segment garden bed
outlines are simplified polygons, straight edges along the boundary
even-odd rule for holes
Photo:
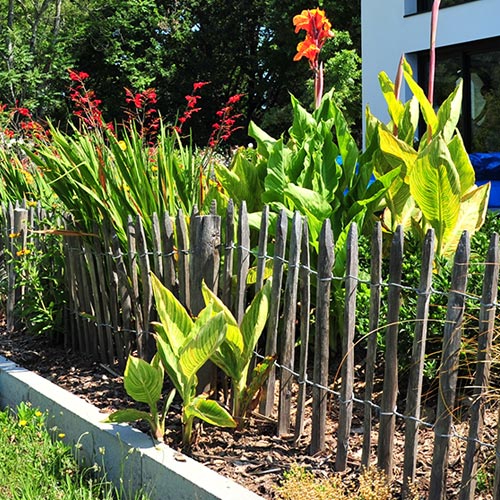
[[[333,474],[335,457],[336,408],[332,408],[330,412],[328,440],[325,452],[314,456],[308,454],[309,437],[306,419],[305,437],[294,445],[292,437],[276,438],[276,423],[272,418],[266,419],[257,415],[253,417],[248,428],[244,432],[230,431],[207,426],[198,429],[198,435],[191,454],[192,458],[265,498],[276,498],[276,488],[280,483],[284,474],[293,464],[298,464],[323,475]],[[122,378],[110,368],[69,350],[52,346],[45,338],[34,338],[20,332],[8,333],[3,327],[0,332],[0,354],[37,373],[95,406],[103,413],[108,413],[117,409],[137,406],[123,390]],[[423,429],[420,438],[417,478],[418,488],[424,495],[427,489],[432,458],[433,435],[431,430]],[[354,416],[349,466],[343,474],[345,480],[355,480],[360,471],[362,438],[360,421]],[[167,422],[165,441],[173,449],[173,453],[180,453],[180,433],[179,408],[174,405],[172,416]],[[478,492],[475,499],[490,499],[488,481],[491,457],[482,451],[480,475],[485,480],[484,493]],[[460,484],[461,467],[450,468],[448,478],[448,493],[452,496],[457,492]],[[450,452],[450,464],[459,463],[464,450],[464,443],[459,440],[453,440]],[[486,433],[490,433],[494,442],[496,415],[495,408],[491,408],[486,417]],[[396,456],[402,455],[404,430],[399,425],[396,435]],[[466,435],[467,429],[465,424],[454,429],[458,434]],[[396,477],[396,489],[401,478]],[[147,432],[147,427],[138,427]]]
[[[28,401],[47,413],[47,426],[64,434],[66,441],[78,446],[78,455],[84,466],[97,466],[105,471],[106,479],[128,492],[144,491],[148,500],[170,499],[229,500],[236,498],[243,500],[258,500],[258,496],[170,447],[154,441],[146,434],[127,425],[103,424],[105,414],[93,405],[62,388],[63,383],[57,385],[17,364],[21,359],[15,362],[0,356],[0,404],[4,407],[15,407],[22,401]],[[81,369],[85,372],[84,366],[71,370],[75,357],[67,356],[70,363],[63,370],[60,359],[49,357],[57,351],[51,350],[41,353],[39,348],[28,349],[25,343],[20,340],[20,350],[14,348],[20,357],[28,355],[36,365],[49,369],[53,378],[62,371],[78,377]],[[89,394],[99,392],[99,384],[89,384],[84,381],[87,375],[83,373],[79,386],[85,385]],[[17,358],[9,348],[6,353],[3,340],[1,352],[12,359]],[[52,359],[53,371],[48,365]],[[105,376],[99,379],[107,382]]]

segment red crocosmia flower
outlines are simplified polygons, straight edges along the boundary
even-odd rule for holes
[[[72,69],[68,69],[70,79],[73,81],[79,82],[89,78],[89,74],[85,72],[81,71],[82,72],[76,72]]]
[[[193,85],[193,91],[196,91],[209,84],[211,82],[195,82]]]
[[[27,117],[31,116],[30,115],[30,111],[26,108],[22,107],[21,108],[17,108],[17,112],[21,115]]]
[[[234,95],[229,97],[228,101],[226,102],[229,104],[233,104],[239,102],[244,95],[245,94],[236,94]]]

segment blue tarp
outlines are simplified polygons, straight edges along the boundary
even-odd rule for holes
[[[496,152],[494,153],[471,153],[469,156],[472,164],[476,173],[476,180],[478,185],[482,185],[489,181],[491,182],[491,187],[489,203],[489,209],[500,209],[500,152]]]

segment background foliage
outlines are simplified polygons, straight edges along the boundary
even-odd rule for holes
[[[89,0],[0,0],[0,7],[7,22],[0,27],[0,102],[30,108],[37,118],[49,118],[53,121],[65,121],[69,114],[67,69],[71,68],[91,74],[90,86],[105,105],[104,113],[107,121],[119,120],[123,115],[123,95],[117,89],[129,88],[141,92],[151,87],[157,88],[159,112],[172,123],[185,105],[184,96],[190,92],[194,81],[211,81],[203,96],[202,110],[191,123],[194,137],[206,144],[217,109],[232,94],[245,93],[241,110],[245,121],[237,139],[244,142],[248,123],[253,120],[277,136],[287,129],[291,116],[289,92],[306,104],[312,93],[307,82],[310,77],[308,66],[291,62],[299,36],[291,28],[292,17],[303,9],[311,8],[310,2],[292,1],[285,4],[276,0],[237,0],[230,2],[219,0],[177,0],[167,3],[156,0]],[[355,123],[360,120],[359,90],[360,86],[360,1],[348,2],[325,0],[322,4],[338,36],[325,52],[326,88],[335,87],[339,104],[347,113],[348,121]]]

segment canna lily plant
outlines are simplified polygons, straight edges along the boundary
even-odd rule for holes
[[[153,323],[156,334],[157,353],[150,363],[135,357],[129,356],[124,376],[124,383],[127,393],[137,401],[147,403],[150,408],[150,413],[132,409],[118,410],[107,417],[106,422],[129,422],[143,419],[149,423],[156,438],[163,439],[166,414],[176,392],[180,395],[182,402],[182,419],[183,432],[182,445],[184,449],[188,449],[192,443],[194,418],[198,418],[210,424],[223,427],[235,427],[236,423],[230,414],[214,400],[208,400],[206,394],[196,394],[198,383],[197,372],[213,355],[225,340],[227,328],[224,312],[215,313],[211,302],[202,310],[197,318],[193,320],[182,305],[168,289],[152,273],[151,278],[156,307],[160,321]],[[161,397],[165,371],[174,386],[167,399],[161,413],[156,408]]]
[[[253,358],[255,348],[267,322],[270,304],[271,292],[271,280],[269,279],[254,298],[244,315],[240,326],[231,312],[217,296],[203,282],[202,291],[206,304],[212,304],[213,314],[223,313],[227,326],[227,331],[225,340],[211,356],[211,360],[224,371],[231,380],[232,413],[239,426],[244,425],[246,417],[258,404],[263,385],[266,380],[275,361],[275,356],[267,356],[249,373],[251,362]]]
[[[238,202],[250,196],[255,213],[250,216],[250,223],[258,228],[262,206],[268,203],[271,213],[277,214],[283,208],[291,219],[295,210],[308,217],[311,247],[318,249],[317,240],[324,220],[330,218],[334,232],[336,261],[335,273],[342,273],[345,260],[345,243],[351,222],[355,222],[361,229],[372,222],[371,215],[377,210],[392,182],[400,173],[396,170],[387,171],[372,183],[373,165],[372,149],[362,154],[349,130],[348,123],[335,101],[333,89],[322,96],[322,66],[319,61],[320,51],[327,39],[333,36],[330,23],[321,9],[304,11],[293,19],[297,31],[306,30],[306,39],[298,45],[294,61],[306,57],[315,76],[315,97],[316,107],[312,113],[305,109],[295,97],[291,96],[293,122],[288,132],[289,139],[272,137],[253,122],[249,126],[249,135],[256,141],[256,151],[239,150],[235,156],[231,169],[216,167],[217,178],[231,198]],[[255,194],[260,195],[260,205],[255,202]]]
[[[439,4],[438,0],[433,5],[431,25],[431,49],[428,96],[414,79],[410,65],[402,57],[395,85],[383,71],[379,76],[380,85],[388,106],[391,122],[387,126],[367,112],[367,126],[368,148],[374,151],[375,176],[384,176],[389,172],[399,169],[399,175],[385,195],[386,208],[383,217],[385,225],[389,230],[394,230],[398,224],[410,229],[422,240],[429,226],[436,231],[436,255],[446,257],[453,253],[464,229],[472,234],[482,226],[486,217],[490,188],[490,183],[478,187],[475,183],[475,173],[457,127],[462,104],[462,81],[458,83],[455,89],[435,112],[433,104],[433,93],[435,65],[435,42]],[[398,94],[403,76],[414,96],[406,103],[401,102]],[[416,145],[415,140],[421,111],[427,129]]]
[[[164,370],[157,355],[150,363],[140,358],[130,355],[127,362],[124,374],[124,387],[128,395],[137,402],[146,403],[149,407],[149,413],[144,411],[131,408],[119,410],[115,411],[106,418],[105,422],[114,423],[125,423],[143,420],[149,424],[153,436],[158,440],[162,440],[165,432],[165,426],[166,416],[175,395],[175,389],[171,390],[168,396],[165,400],[162,410],[158,410],[158,405],[162,398],[162,394],[164,382]]]
[[[153,323],[157,345],[158,355],[162,365],[175,387],[183,402],[182,414],[183,436],[182,444],[185,449],[189,448],[191,444],[194,419],[198,418],[210,424],[223,427],[235,427],[236,423],[230,414],[216,401],[208,399],[206,394],[196,394],[198,383],[197,372],[214,354],[226,339],[227,325],[223,312],[215,313],[213,303],[209,303],[199,314],[197,318],[193,320],[182,305],[170,291],[152,273],[151,278],[156,307],[160,321]]]

